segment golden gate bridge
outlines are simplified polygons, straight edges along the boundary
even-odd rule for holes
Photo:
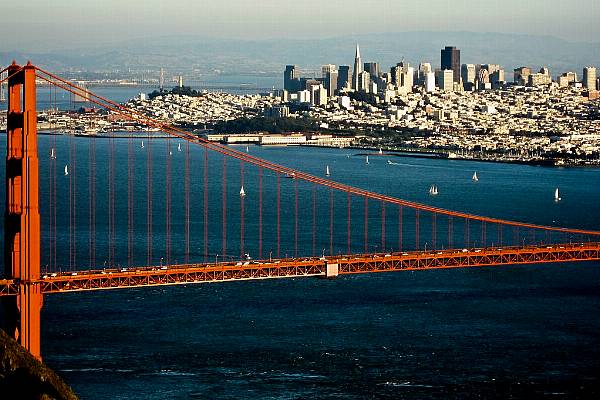
[[[89,91],[30,63],[20,66],[14,63],[0,71],[0,82],[8,85],[4,277],[0,281],[0,293],[5,309],[4,329],[36,357],[40,358],[40,313],[44,294],[151,286],[313,276],[334,277],[339,275],[398,271],[600,260],[600,231],[549,226],[482,216],[430,206],[355,187],[271,162],[203,138]],[[133,154],[133,139],[128,139],[126,177],[118,173],[113,134],[109,132],[108,159],[97,159],[94,139],[90,138],[87,168],[77,166],[77,152],[72,145],[69,152],[68,188],[58,190],[56,160],[50,159],[47,198],[40,200],[40,182],[37,135],[36,82],[83,97],[114,115],[142,126],[154,128],[166,142],[164,165],[153,166],[152,141],[147,140],[145,176],[139,176],[139,166]],[[173,187],[171,138],[185,144],[182,187]],[[59,211],[69,215],[68,262],[61,259],[57,251],[57,217]],[[220,208],[211,211],[208,204],[215,203],[214,193],[209,196],[209,181],[220,180]],[[202,200],[200,206],[191,203],[193,173],[197,174]],[[155,192],[163,196],[159,212],[163,231],[156,232]],[[190,165],[190,151],[204,151],[200,171]],[[118,241],[121,218],[125,220],[123,213],[127,214],[127,241]],[[88,198],[86,214],[77,205],[78,193],[86,193]],[[209,169],[209,153],[220,158],[221,169]],[[69,210],[59,210],[59,198],[68,191]],[[105,213],[97,211],[100,191],[109,205]],[[145,179],[145,197],[136,192],[135,181]],[[85,244],[79,231],[82,215],[87,217]],[[164,168],[165,179],[154,183],[156,167]],[[251,176],[256,182],[256,189],[240,191]],[[174,212],[174,200],[183,202],[181,219]],[[239,174],[231,180],[231,162],[239,163]],[[104,185],[97,182],[99,171],[105,169],[108,175]],[[82,187],[77,177],[80,170],[87,176],[87,187]],[[232,239],[239,239],[234,256],[230,256]],[[192,224],[199,224],[201,237],[192,234]],[[155,248],[158,240],[162,241],[160,263]],[[46,232],[47,249],[41,245],[42,232]],[[82,262],[81,247],[87,247],[87,259]],[[291,240],[282,237],[282,228],[291,233]],[[191,252],[202,242],[202,255]],[[219,216],[220,224],[211,223],[211,216]],[[183,263],[176,262],[175,253],[183,255]],[[45,216],[46,226],[41,225],[40,209]],[[96,232],[100,225],[107,228],[105,233]],[[119,255],[126,246],[126,260]],[[371,249],[374,241],[381,251]],[[138,262],[144,251],[145,263]],[[172,239],[177,233],[183,240]]]

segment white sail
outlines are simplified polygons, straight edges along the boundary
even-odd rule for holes
[[[144,142],[142,139],[141,144],[141,148],[144,148]]]
[[[181,143],[178,143],[178,151],[181,152],[182,151],[181,147]]]
[[[479,180],[477,174],[477,172],[474,172],[472,179],[474,182],[475,180],[475,182]]]
[[[556,202],[561,201],[560,192],[559,193],[559,188],[556,188],[554,196],[554,199]]]
[[[326,167],[326,176],[330,176],[330,172],[328,164]]]
[[[383,154],[382,149],[383,148],[379,148],[379,154],[382,155]]]
[[[438,194],[438,190],[437,186],[433,185],[432,185],[429,190],[429,194],[434,196]]]
[[[50,158],[52,159],[56,159],[55,149],[53,148],[51,149]]]
[[[366,156],[366,162],[367,166],[369,163],[369,158],[370,157]]]
[[[244,197],[246,195],[244,189],[243,185],[242,184],[240,191],[240,193],[239,193],[241,197]]]
[[[65,177],[67,175],[69,175],[68,169],[68,165],[65,165],[64,169],[64,173]]]
[[[246,153],[249,153],[249,148],[250,147],[246,146]]]

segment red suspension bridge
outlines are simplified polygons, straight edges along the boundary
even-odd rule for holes
[[[44,294],[66,292],[224,281],[349,274],[413,270],[600,260],[600,231],[539,225],[469,214],[416,203],[362,189],[286,167],[204,139],[182,129],[88,91],[37,66],[13,64],[0,72],[0,83],[7,82],[8,89],[4,279],[0,280],[0,292],[5,310],[4,328],[34,355],[40,359],[40,312]],[[95,137],[77,150],[77,142],[69,138],[69,163],[64,172],[69,182],[63,186],[57,182],[56,137],[51,138],[51,155],[43,164],[44,183],[40,178],[37,130],[36,82],[83,97],[118,118],[154,131],[145,133],[147,140],[142,158],[136,154],[132,135],[120,140],[112,133],[106,134],[108,142],[99,158]],[[174,172],[173,151],[183,152],[182,171]],[[116,144],[127,143],[126,158],[120,158]]]

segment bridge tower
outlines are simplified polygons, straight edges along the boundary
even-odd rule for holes
[[[40,282],[40,219],[38,199],[39,177],[37,146],[36,83],[36,68],[29,62],[23,69],[14,62],[8,69],[8,93],[6,184],[6,207],[4,219],[4,237],[5,245],[4,254],[5,276],[16,281],[19,286],[19,295],[3,298],[5,318],[4,329],[35,357],[41,360],[40,347],[40,315],[42,304],[42,296]]]

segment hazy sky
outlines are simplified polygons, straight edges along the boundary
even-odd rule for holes
[[[69,47],[68,43],[83,45],[111,43],[127,37],[135,38],[181,34],[191,34],[215,37],[257,39],[332,36],[355,34],[422,30],[495,32],[552,35],[573,41],[600,42],[600,0],[481,0],[477,1],[455,0],[189,0],[44,0],[29,0],[20,2],[7,2],[2,8],[2,23],[0,27],[0,50],[18,49],[26,51]]]

